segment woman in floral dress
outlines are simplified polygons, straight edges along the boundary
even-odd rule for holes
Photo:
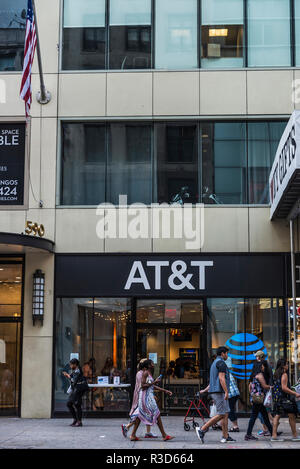
[[[153,426],[153,425],[157,424],[164,440],[164,441],[168,441],[174,438],[174,437],[167,435],[164,429],[161,418],[160,413],[154,394],[154,390],[162,391],[170,396],[172,395],[171,391],[166,390],[157,386],[160,380],[158,377],[155,381],[152,376],[154,369],[154,363],[150,360],[146,360],[143,364],[144,371],[142,376],[141,389],[139,393],[138,405],[134,412],[132,413],[131,418],[135,420],[134,428],[130,439],[133,441],[140,441],[136,436],[136,432],[141,422],[147,425]]]

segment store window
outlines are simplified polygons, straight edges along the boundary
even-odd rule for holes
[[[202,14],[201,37],[201,67],[206,68],[238,68],[244,66],[244,4],[243,0],[232,0],[224,2],[223,0],[202,0]]]
[[[90,384],[97,384],[99,377],[108,384],[114,384],[115,388],[94,388],[85,397],[84,407],[86,411],[129,411],[129,397],[131,380],[130,339],[130,326],[131,314],[130,301],[126,299],[92,298],[79,299],[75,298],[59,298],[56,305],[56,369],[55,392],[55,411],[66,411],[67,391],[70,383],[63,377],[62,372],[69,369],[69,361],[71,357],[78,357],[84,373]]]
[[[248,0],[248,67],[267,66],[291,66],[291,49],[290,0]]]
[[[157,173],[157,199],[159,203],[195,203],[199,200],[198,177],[199,172],[198,145],[198,132],[196,124],[183,124],[163,123],[157,125],[156,130]]]
[[[22,71],[24,53],[24,46],[26,22],[26,15],[27,1],[25,0],[2,0],[0,4],[0,71]]]
[[[110,43],[109,64],[110,69],[148,69],[152,67],[151,60],[151,43],[152,39],[151,28],[151,0],[127,0],[125,3],[124,0],[110,0],[109,43]]]
[[[157,323],[203,323],[203,302],[198,300],[162,300],[158,301],[152,300],[138,300],[136,318],[137,323],[146,323],[150,324]]]
[[[224,345],[229,348],[229,356],[228,365],[232,374],[235,378],[240,392],[240,399],[236,410],[243,411],[249,410],[249,395],[248,384],[253,365],[256,359],[254,353],[258,350],[263,350],[273,370],[275,369],[277,360],[284,356],[285,344],[284,337],[285,333],[284,326],[284,304],[282,299],[270,298],[251,299],[237,298],[216,298],[207,300],[208,319],[207,328],[207,345],[211,360],[215,357],[217,348]]]
[[[84,2],[80,0],[64,0],[63,27],[63,43],[62,66],[63,70],[100,70],[106,68],[106,25],[105,0],[85,0]]]
[[[0,415],[19,415],[20,381],[20,361],[21,339],[20,335],[22,320],[22,294],[23,268],[22,259],[18,260],[15,258],[0,258]]]
[[[288,353],[287,358],[290,364],[289,371],[290,377],[290,381],[294,383],[295,367],[295,339],[294,322],[293,299],[289,298],[287,301],[287,347]],[[298,354],[297,365],[297,370],[298,378],[300,375],[300,298],[296,298],[296,312],[297,316],[296,316],[297,340],[297,348]],[[299,270],[298,266],[296,270]]]
[[[128,204],[139,202],[141,203],[150,204],[152,200],[152,146],[151,142],[152,138],[152,130],[150,125],[143,125],[115,123],[109,125],[109,134],[108,143],[109,147],[107,200],[112,204],[119,205],[119,195],[126,195]]]
[[[203,193],[203,202],[206,204],[243,204],[247,203],[247,166],[246,143],[246,127],[245,123],[233,122],[235,123],[226,123],[204,124],[202,127],[202,139],[203,185],[202,189]]]
[[[278,145],[285,128],[286,124],[285,122],[255,122],[253,123],[248,123],[248,170],[249,192],[248,204],[269,204],[269,187],[268,180]]]
[[[155,53],[155,67],[159,69],[192,69],[198,67],[198,49],[197,45],[198,41],[198,4],[197,0],[156,0],[155,7],[155,42],[156,46]]]

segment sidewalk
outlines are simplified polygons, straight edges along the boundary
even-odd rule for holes
[[[241,448],[271,449],[277,448],[300,449],[300,443],[292,443],[291,435],[287,419],[282,419],[280,427],[286,442],[271,443],[269,438],[263,437],[253,442],[245,442],[244,437],[248,419],[240,419],[240,427],[242,431],[230,435],[238,441],[230,444],[220,444],[221,432],[210,430],[206,435],[204,446],[199,442],[193,429],[186,433],[183,428],[183,417],[165,417],[163,420],[167,433],[177,437],[171,442],[163,442],[160,437],[156,441],[143,439],[143,441],[132,443],[129,438],[125,439],[122,435],[120,425],[124,422],[120,419],[85,419],[83,428],[75,428],[69,427],[70,419],[31,420],[14,418],[0,418],[0,449],[76,449],[145,449],[155,449],[159,450],[171,448],[176,449],[192,449],[197,448],[204,449],[225,448],[230,449]],[[141,426],[138,432],[140,436],[144,436],[144,426]],[[256,424],[253,435],[260,429],[260,425]],[[158,434],[158,427],[153,430]],[[296,428],[300,428],[299,422]]]

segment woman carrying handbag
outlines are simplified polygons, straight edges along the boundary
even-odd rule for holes
[[[257,440],[258,438],[253,436],[252,432],[254,425],[259,413],[261,413],[265,424],[271,435],[272,433],[272,426],[269,419],[267,411],[264,405],[265,395],[268,390],[272,387],[266,383],[266,379],[264,373],[266,372],[268,364],[264,359],[262,361],[255,363],[250,379],[249,389],[250,393],[250,399],[252,406],[252,410],[251,415],[248,426],[247,433],[245,436],[245,441],[252,440]]]
[[[300,439],[297,435],[296,424],[297,407],[295,398],[300,398],[300,394],[292,390],[289,383],[288,374],[289,363],[284,359],[278,359],[277,366],[274,375],[274,383],[273,395],[274,407],[273,412],[274,416],[273,421],[273,431],[271,441],[284,441],[283,439],[279,439],[277,435],[277,430],[280,418],[287,414],[289,419],[289,422],[293,436],[292,441],[296,442],[300,441]]]

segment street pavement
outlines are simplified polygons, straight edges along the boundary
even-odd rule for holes
[[[70,428],[71,419],[34,419],[0,418],[0,449],[131,449],[153,449],[157,450],[170,449],[213,449],[217,448],[236,449],[300,449],[300,443],[292,442],[290,430],[287,419],[281,419],[280,428],[283,433],[284,442],[271,443],[269,437],[260,437],[258,441],[244,442],[245,431],[247,427],[248,419],[240,419],[239,423],[241,431],[240,433],[232,433],[231,436],[236,439],[235,443],[220,444],[221,432],[211,430],[206,434],[204,446],[198,439],[193,429],[187,432],[183,427],[183,417],[163,417],[163,422],[167,433],[177,438],[169,442],[163,442],[161,437],[156,440],[143,439],[138,442],[131,442],[129,438],[123,438],[121,431],[121,425],[124,421],[120,419],[85,419],[83,428]],[[144,428],[142,424],[138,432],[138,436],[144,436]],[[262,427],[257,421],[254,430],[253,435]],[[300,422],[297,426],[300,436]],[[154,433],[159,434],[157,426]]]

